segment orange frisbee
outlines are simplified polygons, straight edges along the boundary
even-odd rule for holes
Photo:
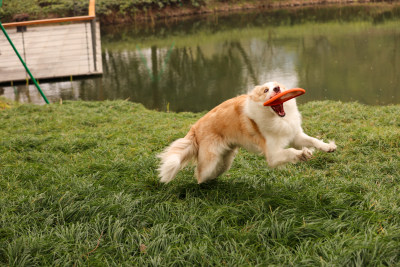
[[[293,88],[280,93],[274,96],[268,100],[262,105],[267,106],[273,106],[281,104],[291,99],[299,96],[305,93],[305,90],[301,88]]]

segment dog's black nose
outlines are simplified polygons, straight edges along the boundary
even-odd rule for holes
[[[273,91],[277,93],[280,92],[280,88],[281,87],[277,86],[275,87],[274,87]]]

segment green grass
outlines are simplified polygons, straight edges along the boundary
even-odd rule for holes
[[[167,266],[216,265],[239,266],[269,265],[326,266],[397,266],[400,262],[400,106],[365,106],[357,103],[313,102],[299,106],[303,115],[305,131],[311,135],[336,140],[339,150],[331,154],[317,152],[311,161],[278,169],[269,169],[262,157],[242,151],[237,155],[231,170],[212,182],[198,186],[193,176],[193,167],[185,168],[172,183],[165,185],[159,183],[156,171],[158,162],[155,155],[176,138],[182,137],[202,114],[160,112],[147,110],[141,105],[123,101],[102,102],[70,102],[41,106],[12,104],[11,108],[0,109],[0,265],[13,266],[46,266],[50,265],[71,266]]]

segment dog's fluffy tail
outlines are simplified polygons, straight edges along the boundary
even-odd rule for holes
[[[161,159],[160,167],[158,169],[161,180],[160,181],[164,183],[167,183],[174,179],[178,171],[186,165],[192,158],[196,157],[197,153],[197,147],[194,136],[193,134],[189,133],[188,135],[175,141],[161,153],[157,156]]]

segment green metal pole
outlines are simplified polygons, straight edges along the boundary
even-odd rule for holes
[[[39,85],[36,80],[31,73],[29,69],[20,55],[16,48],[12,42],[5,29],[1,23],[1,20],[0,22],[0,26],[4,34],[8,40],[18,57],[25,68],[30,77],[34,83],[39,92],[47,104],[49,104],[49,102],[48,100],[42,91]],[[0,7],[2,3],[2,0],[0,0]]]

